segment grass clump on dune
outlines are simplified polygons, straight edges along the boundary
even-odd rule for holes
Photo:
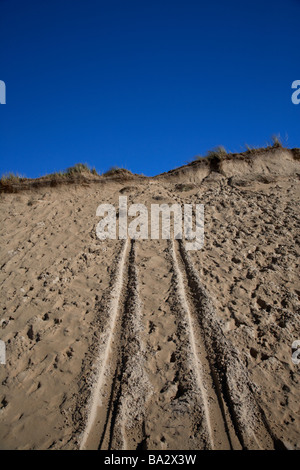
[[[222,159],[228,155],[228,153],[225,148],[226,147],[220,146],[218,146],[213,149],[208,151],[206,157],[209,162],[210,167],[212,171],[219,172],[220,172],[220,167]]]
[[[193,161],[194,161],[205,159],[210,160],[213,158],[220,158],[220,159],[225,156],[229,154],[228,153],[225,148],[225,147],[220,145],[220,146],[215,147],[212,149],[207,151],[206,155],[205,156],[201,155],[197,155]]]
[[[210,160],[214,158],[216,158],[220,159],[225,156],[229,154],[228,153],[225,148],[226,147],[220,146],[218,146],[208,151],[206,157]]]
[[[111,176],[115,174],[120,170],[122,169],[118,166],[114,166],[110,167],[104,174],[103,172],[103,176]]]
[[[10,172],[10,173],[2,175],[2,176],[0,180],[0,189],[7,192],[14,192],[14,188],[27,179],[23,176]]]
[[[281,135],[275,135],[275,134],[271,137],[271,141],[266,142],[266,146],[264,147],[259,147],[251,146],[245,143],[246,151],[249,154],[254,154],[259,153],[263,151],[270,150],[283,149],[284,147],[282,140],[280,136]]]
[[[0,180],[2,184],[6,184],[15,183],[22,181],[26,179],[25,177],[18,174],[15,174],[11,172],[10,172],[7,174],[2,175],[1,180]]]
[[[275,148],[284,148],[282,140],[280,136],[281,135],[273,135],[271,139],[271,142],[268,147]]]
[[[274,134],[271,138],[271,141],[268,141],[264,147],[259,147],[251,146],[245,143],[246,150],[238,153],[227,152],[224,146],[218,146],[210,150],[208,150],[205,156],[199,155],[195,157],[194,161],[199,161],[203,160],[208,162],[212,170],[217,171],[220,169],[221,160],[234,157],[238,155],[243,156],[253,156],[267,151],[271,151],[279,149],[284,149],[283,141],[279,135]]]
[[[84,173],[92,173],[90,174],[99,175],[94,167],[91,169],[88,164],[78,163],[73,166],[68,168],[64,171],[64,174],[68,176],[76,175]]]
[[[18,176],[20,175],[15,175],[14,173],[10,172],[10,173],[2,175],[1,180],[1,182],[11,182],[18,181],[20,177]]]
[[[9,192],[17,192],[22,189],[28,189],[46,186],[57,186],[66,183],[78,183],[91,179],[88,175],[99,176],[95,168],[90,168],[88,164],[84,163],[78,163],[73,166],[69,167],[65,170],[45,175],[35,179],[29,179],[13,173],[4,174],[0,180],[0,191]]]
[[[100,176],[99,175],[94,167],[91,169],[88,164],[84,163],[78,163],[73,166],[69,167],[65,170],[44,176],[43,178],[49,178],[55,180],[62,180],[66,178],[75,178],[82,175],[92,174],[96,176]]]
[[[109,170],[104,173],[103,174],[104,177],[108,177],[115,176],[119,178],[126,178],[133,175],[132,174],[131,171],[128,170],[124,168],[118,167],[120,166],[112,166]]]

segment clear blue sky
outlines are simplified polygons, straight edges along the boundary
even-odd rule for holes
[[[134,172],[154,175],[180,165],[215,146],[222,145],[232,151],[240,151],[246,143],[256,146],[264,145],[274,132],[288,138],[288,147],[299,147],[300,105],[296,106],[291,103],[291,83],[300,78],[300,0],[219,0],[215,1],[187,0],[0,0],[0,79],[5,81],[7,89],[7,105],[0,105],[0,174],[10,171],[33,177],[60,170],[79,162],[86,162],[103,172],[113,165],[123,166]]]

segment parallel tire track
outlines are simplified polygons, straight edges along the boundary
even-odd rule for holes
[[[145,439],[144,425],[145,415],[145,404],[148,397],[151,393],[151,389],[145,369],[145,350],[144,345],[141,339],[141,333],[143,329],[141,319],[141,305],[139,296],[137,266],[136,265],[136,251],[135,242],[131,240],[131,248],[129,254],[127,274],[126,294],[123,303],[120,307],[120,314],[122,317],[120,340],[119,358],[116,370],[116,378],[112,392],[112,403],[109,417],[108,418],[109,425],[101,440],[99,449],[106,447],[109,449],[132,450],[142,446]],[[109,427],[109,437],[107,432]]]
[[[234,433],[230,432],[232,439],[244,449],[272,449],[277,448],[278,444],[269,427],[254,396],[251,383],[246,370],[237,352],[229,341],[224,336],[221,325],[207,292],[203,286],[182,241],[179,241],[177,251],[182,263],[190,293],[197,317],[197,321],[203,336],[205,348],[207,352],[208,361],[219,403],[224,419],[224,426],[227,422],[227,434],[231,429],[231,422],[234,428]]]
[[[236,437],[233,432],[232,426],[229,428],[224,410],[223,404],[218,396],[218,390],[215,388],[212,376],[201,330],[197,321],[195,305],[189,289],[186,271],[177,243],[172,240],[169,244],[169,248],[172,259],[173,268],[176,281],[176,292],[184,319],[182,324],[186,324],[186,328],[189,338],[189,347],[190,351],[188,361],[192,366],[195,379],[195,385],[200,395],[200,401],[203,412],[205,423],[202,433],[206,433],[206,448],[211,449],[230,449],[239,447]]]
[[[179,323],[177,328],[178,348],[178,377],[183,377],[188,385],[191,408],[188,412],[190,423],[195,422],[197,439],[201,448],[214,449],[270,449],[276,447],[276,442],[260,409],[255,400],[246,371],[235,350],[224,336],[218,317],[182,242],[174,240],[168,242],[168,257],[172,267],[173,277],[170,294]],[[149,412],[149,398],[153,392],[147,373],[146,359],[150,354],[145,348],[142,338],[147,339],[143,331],[136,259],[135,241],[126,239],[122,244],[113,275],[111,291],[108,299],[102,307],[107,314],[99,346],[94,379],[90,397],[85,428],[81,436],[80,449],[123,449],[132,450],[144,447],[149,437],[144,429],[150,429],[147,423],[150,417],[156,415]],[[199,416],[193,416],[192,409],[198,409]]]
[[[118,266],[115,275],[115,282],[110,295],[110,301],[108,307],[108,320],[105,331],[101,339],[102,341],[99,347],[96,369],[96,373],[94,378],[94,382],[88,407],[88,415],[86,425],[81,437],[80,449],[85,449],[89,447],[90,436],[93,431],[99,412],[99,408],[103,405],[103,401],[105,401],[105,397],[103,396],[105,379],[108,373],[109,361],[113,340],[117,320],[119,312],[119,305],[123,287],[126,262],[129,246],[129,240],[127,239],[123,244],[119,258]]]
[[[108,309],[106,326],[101,337],[101,344],[99,348],[97,368],[89,404],[88,416],[85,429],[82,435],[80,449],[136,449],[144,439],[144,417],[145,401],[150,391],[144,366],[144,347],[141,340],[140,299],[139,301],[135,246],[135,242],[127,239],[124,243],[119,256],[116,270],[113,275],[113,286],[107,304],[102,306],[102,310]]]

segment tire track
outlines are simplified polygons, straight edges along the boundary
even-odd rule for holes
[[[204,425],[202,425],[202,432],[206,435],[205,439],[206,443],[205,448],[210,449],[227,449],[240,448],[237,440],[233,432],[233,427],[228,425],[223,405],[220,402],[220,398],[212,377],[211,371],[205,348],[203,336],[196,318],[195,306],[188,285],[187,275],[185,271],[185,267],[177,245],[173,240],[169,242],[169,250],[172,261],[176,285],[176,294],[178,298],[181,309],[181,313],[189,339],[189,353],[188,362],[192,367],[195,380],[195,386],[200,396],[200,401],[204,417]]]
[[[183,243],[179,241],[177,249],[178,256],[181,259],[186,278],[186,284],[191,294],[191,298],[194,305],[198,324],[203,335],[204,345],[207,352],[209,365],[223,418],[224,426],[227,422],[227,434],[231,437],[231,441],[237,443],[244,449],[273,449],[278,447],[277,443],[269,428],[252,392],[252,386],[244,366],[239,358],[238,353],[224,336],[220,321],[216,314],[207,292],[202,285],[198,274],[195,270],[188,253],[185,249]],[[234,429],[234,433],[232,433],[231,425]]]
[[[145,404],[149,395],[151,394],[151,387],[145,369],[145,350],[144,345],[141,339],[141,334],[143,330],[141,319],[141,304],[139,296],[138,281],[138,276],[136,264],[136,255],[135,242],[131,241],[127,273],[127,284],[125,297],[121,313],[122,317],[119,358],[116,370],[115,378],[112,390],[112,401],[108,425],[100,442],[99,449],[108,448],[106,449],[135,450],[142,446],[145,439],[144,423],[145,417]]]
[[[127,239],[123,244],[114,274],[112,288],[108,301],[103,304],[101,310],[108,308],[106,327],[101,336],[101,344],[99,348],[97,367],[89,405],[87,422],[81,440],[80,449],[104,449],[135,450],[144,441],[144,417],[145,401],[151,392],[144,366],[144,348],[141,338],[142,325],[140,318],[141,307],[139,298],[136,262],[135,241]]]
[[[96,365],[96,371],[89,404],[88,407],[88,415],[86,425],[81,437],[80,449],[87,449],[95,446],[95,436],[93,436],[94,430],[93,428],[97,428],[97,433],[101,427],[102,418],[100,410],[103,406],[106,400],[104,393],[104,385],[111,372],[109,370],[109,361],[113,343],[116,325],[119,314],[119,305],[123,289],[126,260],[129,248],[128,238],[123,244],[119,257],[118,266],[115,275],[115,282],[111,292],[108,310],[108,319],[105,332],[102,337],[98,353],[98,357]]]
[[[139,291],[135,240],[122,242],[112,280],[112,287],[108,301],[102,305],[106,320],[105,328],[101,335],[95,374],[85,427],[81,437],[80,449],[132,450],[144,448],[179,448],[183,437],[185,448],[218,449],[270,449],[277,446],[256,402],[245,370],[236,352],[224,336],[221,326],[206,292],[181,241],[168,241],[166,246],[154,263],[159,263],[161,271],[154,277],[148,272],[156,245],[149,243],[147,258],[142,257],[139,262],[142,273],[142,297]],[[156,291],[155,301],[153,295]]]

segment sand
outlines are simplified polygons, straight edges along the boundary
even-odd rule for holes
[[[1,194],[0,257],[1,321],[0,338],[6,344],[6,365],[0,365],[0,449],[125,449],[129,450],[262,449],[300,449],[299,366],[292,362],[292,342],[300,340],[299,229],[299,164],[287,150],[259,155],[251,160],[243,158],[222,163],[221,170],[212,171],[202,164],[193,164],[154,178],[111,179],[105,183],[101,180],[84,184],[64,185],[26,190],[13,194]],[[202,250],[186,252],[184,240],[99,240],[96,235],[96,208],[102,203],[118,204],[119,195],[128,195],[128,203],[142,203],[149,207],[155,203],[205,204],[205,243]]]

